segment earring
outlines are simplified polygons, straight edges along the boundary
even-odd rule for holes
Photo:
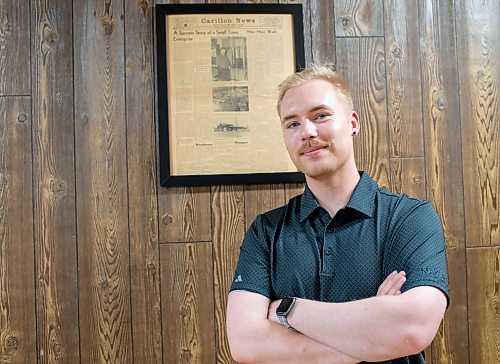
[[[352,133],[353,136],[358,134],[358,132],[354,130]]]

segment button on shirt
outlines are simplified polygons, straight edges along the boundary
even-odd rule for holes
[[[433,286],[443,291],[448,299],[448,278],[444,236],[441,221],[430,203],[389,192],[379,187],[373,179],[361,171],[361,177],[347,205],[332,218],[326,210],[320,206],[307,186],[303,194],[292,198],[286,205],[258,216],[248,230],[240,250],[240,256],[231,290],[244,290],[261,294],[273,300],[286,297],[297,297],[326,302],[343,302],[375,296],[381,283],[394,270],[406,272],[407,279],[401,292],[420,286]],[[393,363],[424,363],[423,354],[389,361]]]

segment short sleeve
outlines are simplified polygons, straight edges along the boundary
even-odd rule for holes
[[[245,237],[241,246],[239,258],[236,270],[230,290],[230,291],[239,290],[243,290],[258,293],[267,297],[271,297],[270,270],[270,255],[266,237],[262,225],[262,217],[258,215],[246,233]]]
[[[391,245],[384,274],[386,275],[395,270],[405,270],[407,279],[401,290],[406,291],[419,286],[432,286],[441,290],[446,296],[449,304],[448,271],[445,240],[441,220],[430,203],[419,201],[416,205],[412,206],[407,213],[403,215],[394,228],[394,232],[391,239]]]

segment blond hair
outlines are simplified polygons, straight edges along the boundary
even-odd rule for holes
[[[353,111],[353,106],[352,95],[348,86],[342,78],[333,70],[325,66],[316,65],[312,65],[287,77],[278,87],[279,94],[278,96],[277,109],[279,116],[281,103],[286,92],[292,88],[300,86],[311,80],[320,79],[327,81],[338,91],[344,102],[347,111]]]

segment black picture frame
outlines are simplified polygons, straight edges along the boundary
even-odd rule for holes
[[[169,117],[169,108],[174,107],[168,103],[174,88],[170,83],[169,71],[174,74],[169,68],[168,53],[174,50],[169,48],[170,39],[181,42],[190,40],[188,31],[180,33],[188,35],[184,37],[172,38],[168,31],[168,17],[173,16],[171,22],[175,21],[179,24],[180,15],[185,15],[188,24],[192,18],[215,22],[234,21],[241,18],[256,16],[264,18],[269,15],[269,19],[275,19],[272,15],[284,16],[291,15],[293,55],[294,66],[292,71],[297,71],[305,67],[303,28],[303,13],[301,4],[161,4],[156,6],[156,47],[158,128],[160,184],[164,186],[187,186],[210,185],[239,184],[288,183],[299,183],[304,182],[304,175],[296,170],[290,171],[276,171],[270,170],[249,172],[244,170],[228,173],[221,173],[209,171],[190,173],[177,173],[172,170],[173,164],[172,159],[175,153],[170,150],[176,146],[171,140],[172,132]],[[239,128],[236,132],[243,130],[243,126],[239,127],[231,124],[220,123],[214,128],[214,132],[221,128],[226,132],[225,128]],[[223,92],[242,91],[244,87],[234,87],[230,90],[226,87],[212,87]],[[280,123],[275,107],[268,112],[275,114],[275,123]],[[214,78],[222,80],[222,70]],[[240,106],[243,111],[248,111],[244,107]],[[230,24],[237,28],[238,24]],[[239,166],[232,165],[236,170]],[[214,96],[216,91],[212,91],[214,100]],[[282,144],[281,132],[279,136]],[[211,56],[213,60],[214,49]],[[225,53],[220,50],[218,54]],[[214,67],[212,62],[212,75]],[[244,24],[241,29],[246,29]],[[178,46],[172,41],[172,45]],[[212,47],[214,42],[212,37]]]

